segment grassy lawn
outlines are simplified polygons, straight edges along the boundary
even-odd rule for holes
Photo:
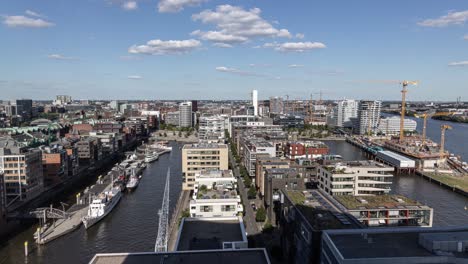
[[[463,190],[468,192],[468,175],[462,176],[454,176],[449,174],[435,173],[424,173],[427,175],[431,177],[436,180],[454,187],[458,187]]]
[[[299,191],[287,191],[287,194],[288,196],[294,204],[304,204],[305,198],[305,196]]]
[[[356,209],[360,207],[374,208],[378,208],[380,206],[384,206],[392,208],[401,205],[416,205],[420,204],[413,200],[403,196],[399,195],[378,195],[376,196],[335,196],[334,198],[340,202],[344,206],[349,209]],[[365,199],[368,203],[361,203],[357,198]],[[402,204],[397,202],[397,199],[401,199],[406,203]]]

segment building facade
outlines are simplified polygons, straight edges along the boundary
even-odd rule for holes
[[[228,148],[226,144],[211,143],[211,144],[204,143],[200,144],[185,145],[182,149],[182,165],[183,183],[182,190],[194,190],[195,182],[195,175],[201,171],[212,170],[228,170]]]
[[[255,177],[255,172],[257,155],[263,154],[267,154],[271,157],[276,157],[276,150],[274,146],[269,142],[263,139],[253,138],[244,140],[242,145],[243,155],[243,159],[244,165],[248,172],[250,177]]]
[[[192,127],[193,125],[192,102],[184,102],[179,104],[179,126],[182,127]]]
[[[358,108],[359,104],[358,101],[347,99],[349,100],[346,100],[338,101],[336,106],[334,107],[333,112],[333,117],[334,123],[333,125],[337,127],[352,127],[352,118],[357,118],[358,114]]]
[[[343,195],[356,195],[365,196],[386,194],[390,192],[393,179],[393,174],[394,168],[374,161],[349,161],[347,162],[341,162],[330,165],[322,165],[318,167],[318,171],[319,188],[332,196]]]
[[[225,131],[227,128],[227,116],[201,116],[199,120],[199,124],[198,137],[201,140],[223,140],[225,137]]]
[[[377,132],[382,134],[389,135],[399,135],[400,131],[400,117],[399,117],[393,116],[395,117],[389,117],[380,119]],[[416,131],[417,126],[417,122],[414,120],[405,118],[404,121],[404,131],[412,132]]]
[[[363,135],[366,134],[375,134],[377,130],[380,121],[381,107],[381,101],[359,101],[358,115],[356,121],[358,123],[354,124],[355,133]]]

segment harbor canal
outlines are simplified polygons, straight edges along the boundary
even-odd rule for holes
[[[153,251],[157,234],[158,222],[158,211],[161,206],[167,170],[171,166],[170,201],[171,212],[176,205],[181,189],[181,152],[179,144],[171,142],[172,152],[161,155],[157,161],[150,163],[144,171],[140,184],[133,192],[126,192],[119,203],[110,214],[94,226],[87,230],[82,226],[77,230],[40,247],[34,244],[33,237],[36,225],[15,236],[0,248],[0,264],[35,263],[45,264],[74,263],[88,263],[95,254],[101,252],[130,252]],[[23,245],[24,241],[29,241],[30,248],[29,256],[25,258]]]

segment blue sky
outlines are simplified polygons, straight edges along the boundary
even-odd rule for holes
[[[23,97],[38,99],[51,99],[57,94],[68,94],[81,99],[247,99],[251,89],[258,89],[260,99],[275,95],[293,98],[305,98],[322,90],[324,98],[343,98],[391,100],[400,98],[398,80],[420,80],[420,86],[410,88],[409,100],[454,100],[460,95],[465,101],[468,96],[468,3],[459,0],[369,1],[279,1],[158,0],[125,1],[121,0],[6,0],[0,2],[0,99],[12,99]]]

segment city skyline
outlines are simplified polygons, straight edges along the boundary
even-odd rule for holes
[[[317,3],[301,1],[292,5],[268,4],[256,1],[163,0],[159,1],[140,1],[94,0],[77,3],[68,1],[49,1],[42,3],[29,1],[0,2],[0,11],[3,61],[0,65],[0,87],[3,99],[32,98],[37,100],[54,98],[56,94],[68,94],[77,99],[135,99],[139,98],[160,99],[248,99],[251,89],[259,89],[259,99],[289,94],[290,99],[306,98],[322,89],[324,99],[352,98],[359,99],[396,100],[400,98],[400,84],[388,80],[412,79],[421,81],[420,86],[409,89],[408,100],[451,100],[468,96],[464,85],[468,63],[465,53],[468,42],[468,31],[465,24],[468,19],[468,9],[459,1],[423,1],[380,3],[362,1],[357,4],[337,2]]]

